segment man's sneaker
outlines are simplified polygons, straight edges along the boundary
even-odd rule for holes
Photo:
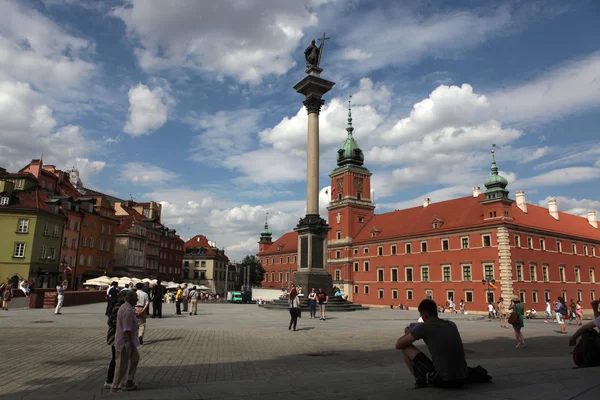
[[[112,383],[105,382],[103,386],[104,389],[111,389],[112,387]]]
[[[426,383],[424,382],[420,382],[418,381],[414,383],[413,389],[421,389],[426,388],[428,387]]]

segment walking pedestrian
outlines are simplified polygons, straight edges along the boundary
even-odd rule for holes
[[[506,308],[505,307],[503,298],[501,297],[498,302],[497,305],[498,314],[500,319],[501,327],[502,328],[510,329],[509,328],[507,318]]]
[[[110,317],[110,314],[115,303],[117,299],[117,297],[120,291],[118,288],[118,282],[114,281],[111,284],[111,285],[107,291],[107,306],[105,315]]]
[[[548,319],[552,319],[553,317],[551,308],[550,299],[547,299],[546,301],[546,305],[545,312],[546,314],[544,322],[547,323],[548,323]]]
[[[12,281],[9,279],[6,284],[3,285],[4,289],[2,299],[2,309],[6,311],[8,311],[8,306],[12,298],[12,290],[13,284],[12,286]]]
[[[315,289],[316,288],[312,288],[311,292],[308,297],[309,301],[309,305],[310,319],[314,319],[316,314],[317,295]]]
[[[558,301],[555,303],[555,307],[557,323],[558,323],[561,330],[561,334],[567,334],[567,330],[564,319],[567,314],[568,314],[568,310],[564,300],[562,297],[558,297]]]
[[[574,301],[574,299],[571,299],[569,305],[569,326],[575,319],[576,321],[576,304]]]
[[[152,318],[162,318],[162,310],[163,298],[165,294],[164,289],[161,284],[161,280],[157,280],[156,284],[153,288],[153,309]]]
[[[111,392],[120,392],[134,390],[138,388],[134,381],[135,376],[140,357],[137,348],[139,344],[137,332],[137,319],[134,307],[137,303],[137,295],[135,291],[130,290],[125,293],[125,301],[118,311],[115,336],[115,344],[116,356],[115,361],[116,367]]]
[[[525,348],[526,346],[524,338],[521,330],[524,326],[523,319],[524,321],[524,307],[521,303],[519,297],[515,296],[512,300],[509,308],[514,313],[518,315],[518,322],[512,325],[515,333],[515,337],[517,342],[516,345],[517,348]]]
[[[148,296],[149,302],[153,301],[152,300],[151,295],[151,289],[148,281],[146,281],[142,289]],[[150,306],[148,305],[146,312],[147,316],[150,316]]]
[[[325,320],[325,306],[328,300],[328,296],[323,291],[320,287],[318,290],[317,296],[317,300],[319,305],[320,315],[320,320]]]
[[[199,293],[196,289],[196,286],[193,286],[192,290],[189,293],[190,309],[189,314],[192,315],[197,315],[197,305]]]
[[[492,302],[489,302],[488,307],[488,315],[490,320],[491,320],[495,318],[494,311],[494,307]]]
[[[465,314],[465,306],[464,299],[461,299],[459,309],[460,307],[460,310],[461,314]]]
[[[175,296],[176,308],[176,313],[177,315],[181,315],[181,304],[183,296],[183,291],[181,287],[182,286],[178,286],[177,291]]]
[[[183,295],[182,299],[183,307],[183,312],[188,312],[188,298],[189,292],[188,285],[186,284],[184,284],[183,289]]]
[[[112,357],[109,365],[106,382],[105,381],[104,388],[107,389],[111,389],[114,380],[114,376],[116,364],[115,336],[116,331],[117,317],[120,306],[124,303],[125,299],[125,292],[121,292],[117,297],[107,320],[108,327],[107,338],[107,344],[111,346]]]
[[[292,330],[296,331],[297,322],[300,310],[300,306],[297,289],[292,284],[292,289],[289,296],[288,303],[290,315],[291,319],[290,318],[289,330],[294,329]]]
[[[141,282],[136,284],[137,294],[137,302],[135,308],[137,318],[138,326],[138,336],[139,344],[142,345],[143,343],[143,339],[146,328],[146,312],[149,306],[149,299],[148,295],[143,290],[143,285]]]
[[[57,305],[55,311],[55,315],[60,314],[61,314],[61,310],[64,302],[64,297],[65,289],[66,291],[68,285],[68,281],[64,280],[62,283],[56,286],[57,294]]]

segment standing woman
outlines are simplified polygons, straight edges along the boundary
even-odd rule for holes
[[[518,322],[513,324],[513,328],[515,333],[515,337],[517,341],[516,348],[525,348],[526,346],[523,335],[521,331],[524,326],[523,320],[524,318],[524,307],[521,303],[519,297],[515,296],[512,300],[509,308],[512,312],[518,316]]]
[[[10,279],[6,284],[2,285],[4,286],[4,290],[2,300],[2,308],[3,310],[8,311],[8,305],[12,298],[12,282]]]
[[[500,318],[501,328],[504,328],[509,329],[509,324],[508,326],[507,318],[506,307],[505,307],[503,298],[501,297],[498,302],[497,305],[498,313]]]
[[[315,290],[315,288],[312,288],[312,290],[308,297],[309,300],[310,316],[309,318],[314,319],[316,314],[316,308],[317,296]]]
[[[581,303],[578,299],[576,306],[576,313],[575,311],[576,317],[576,322],[578,325],[582,325],[582,322],[583,316]]]
[[[114,343],[115,341],[116,327],[118,311],[121,305],[124,303],[126,291],[122,291],[117,294],[116,299],[111,303],[112,305],[111,311],[109,315],[107,323],[108,325],[107,340],[107,344],[111,346],[112,356],[109,366],[107,375],[107,379],[104,385],[104,389],[111,389],[112,387],[116,365],[116,352]]]
[[[288,302],[289,306],[289,310],[291,318],[288,330],[291,330],[293,325],[293,330],[296,331],[296,328],[299,311],[300,304],[299,303],[298,293],[294,285],[292,289],[289,296]]]

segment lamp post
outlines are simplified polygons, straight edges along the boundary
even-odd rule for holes
[[[482,280],[482,284],[486,285],[487,283],[487,303],[491,302],[490,301],[490,296],[491,290],[490,285],[493,285],[497,282],[493,279],[489,279],[487,278]]]

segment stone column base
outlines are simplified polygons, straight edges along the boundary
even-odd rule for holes
[[[310,272],[296,272],[294,275],[293,284],[302,286],[302,291],[305,297],[306,298],[313,288],[318,292],[319,287],[329,296],[333,296],[332,290],[333,286],[332,278],[330,274],[324,271],[322,272],[312,271]]]

